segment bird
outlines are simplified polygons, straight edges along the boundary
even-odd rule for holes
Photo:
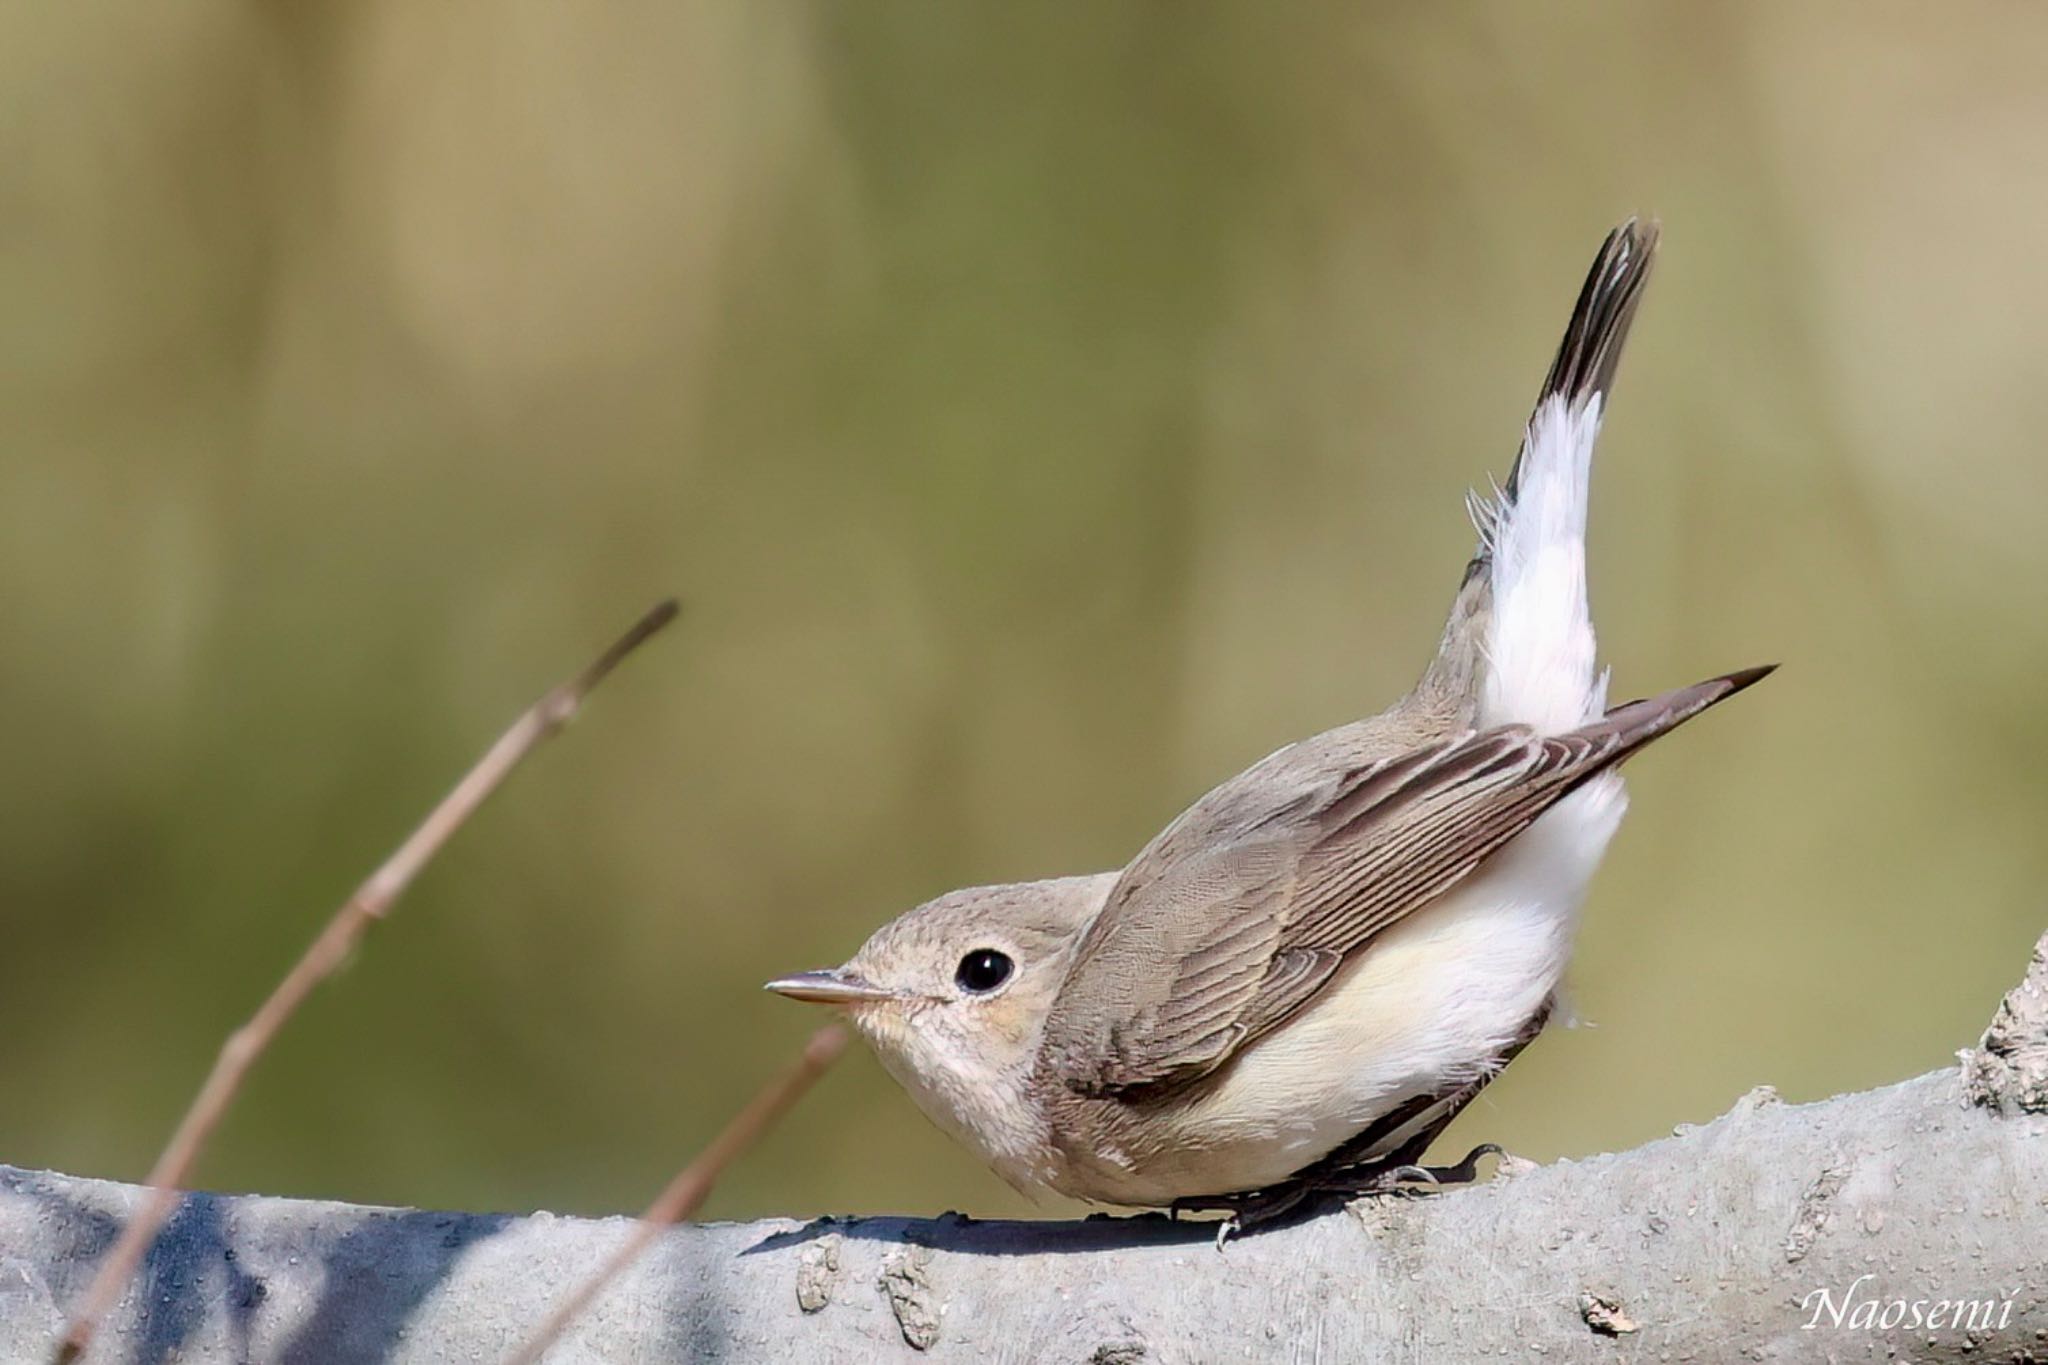
[[[1587,275],[1505,481],[1467,499],[1477,538],[1433,657],[1410,692],[1382,712],[1285,746],[1205,793],[1117,871],[957,890],[922,904],[878,929],[842,966],[774,979],[767,990],[840,1009],[922,1111],[1019,1190],[1114,1206],[1225,1213],[1219,1241],[1317,1198],[1471,1180],[1492,1143],[1443,1168],[1417,1165],[1438,1134],[1552,1019],[1586,889],[1628,806],[1619,766],[1639,749],[1771,672],[1765,664],[1610,708],[1588,604],[1584,549],[1591,457],[1660,238],[1657,224],[1630,219],[1608,233]]]

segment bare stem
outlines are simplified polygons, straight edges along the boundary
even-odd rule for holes
[[[383,917],[432,858],[534,749],[573,718],[587,694],[630,654],[677,615],[678,603],[669,599],[654,607],[578,675],[550,691],[518,718],[382,865],[345,901],[252,1017],[228,1038],[206,1080],[149,1174],[146,1194],[101,1265],[59,1343],[54,1359],[61,1365],[81,1357],[173,1209],[200,1154],[238,1092],[249,1070],[316,986],[338,971],[371,923]]]
[[[848,1039],[843,1027],[835,1023],[814,1032],[799,1058],[759,1092],[691,1163],[678,1173],[641,1215],[638,1224],[598,1271],[555,1309],[531,1338],[508,1360],[507,1365],[536,1365],[549,1346],[669,1226],[688,1218],[704,1201],[727,1166],[750,1147],[810,1087],[842,1051]]]

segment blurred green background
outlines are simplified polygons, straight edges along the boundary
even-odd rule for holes
[[[1600,234],[1632,210],[1661,216],[1667,239],[1601,452],[1590,558],[1601,640],[1623,697],[1768,659],[1784,671],[1631,768],[1636,805],[1588,905],[1572,1002],[1595,1027],[1552,1031],[1450,1134],[1544,1159],[1630,1145],[1719,1112],[1756,1082],[1806,1099],[1937,1068],[1978,1033],[2047,918],[2047,671],[2048,9],[2026,7],[983,5],[226,3],[9,5],[0,24],[0,393],[0,1040],[0,1161],[139,1177],[216,1050],[337,902],[516,711],[666,592],[689,612],[486,810],[265,1060],[200,1173],[207,1186],[466,1208],[635,1209],[820,1022],[758,983],[843,957],[882,920],[953,885],[1112,867],[1199,792],[1279,744],[1386,704],[1422,667],[1471,540],[1459,498],[1505,463]],[[719,1189],[708,1215],[1027,1207],[933,1129],[858,1050]]]

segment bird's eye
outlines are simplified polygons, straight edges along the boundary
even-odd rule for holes
[[[975,994],[984,994],[995,990],[1008,980],[1015,968],[1011,957],[995,949],[983,948],[972,951],[962,958],[956,971],[956,983],[965,991]]]

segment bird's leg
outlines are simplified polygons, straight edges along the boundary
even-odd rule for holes
[[[1384,1162],[1331,1170],[1312,1177],[1308,1182],[1316,1193],[1347,1198],[1400,1192],[1410,1186],[1439,1187],[1471,1183],[1478,1179],[1478,1164],[1485,1156],[1505,1156],[1504,1149],[1494,1143],[1481,1143],[1455,1164],[1433,1167],[1407,1162]]]
[[[1478,1178],[1478,1162],[1488,1155],[1504,1156],[1503,1148],[1491,1143],[1480,1144],[1454,1165],[1432,1167],[1419,1164],[1421,1156],[1462,1109],[1544,1029],[1555,1003],[1548,999],[1481,1078],[1449,1092],[1413,1097],[1316,1163],[1275,1185],[1258,1190],[1175,1199],[1168,1210],[1175,1219],[1183,1212],[1223,1211],[1229,1215],[1220,1223],[1217,1242],[1219,1249],[1230,1237],[1295,1212],[1306,1200],[1376,1196],[1470,1183]]]
[[[1285,1217],[1310,1200],[1343,1199],[1423,1192],[1428,1189],[1475,1182],[1478,1178],[1478,1164],[1485,1156],[1505,1154],[1497,1144],[1485,1143],[1473,1148],[1463,1159],[1452,1165],[1432,1167],[1405,1161],[1386,1161],[1310,1170],[1281,1184],[1259,1190],[1176,1199],[1169,1207],[1169,1215],[1177,1220],[1181,1212],[1225,1212],[1228,1216],[1218,1224],[1217,1245],[1220,1250],[1231,1237]]]
[[[1292,1180],[1264,1189],[1213,1195],[1183,1197],[1172,1201],[1168,1214],[1175,1219],[1183,1212],[1223,1212],[1229,1215],[1218,1224],[1217,1246],[1219,1250],[1229,1238],[1251,1228],[1279,1219],[1295,1209],[1317,1191],[1310,1182]]]
[[[1219,1250],[1229,1238],[1297,1211],[1305,1201],[1392,1194],[1414,1185],[1437,1186],[1470,1182],[1476,1178],[1478,1159],[1501,1150],[1491,1144],[1481,1145],[1455,1166],[1432,1168],[1415,1164],[1439,1132],[1478,1088],[1474,1085],[1466,1095],[1417,1097],[1332,1153],[1277,1184],[1256,1190],[1178,1198],[1168,1208],[1175,1219],[1180,1213],[1219,1211],[1229,1214],[1219,1225],[1217,1243]],[[1357,1155],[1383,1145],[1389,1136],[1433,1108],[1437,1110],[1422,1129],[1400,1140],[1395,1149],[1364,1159]]]

